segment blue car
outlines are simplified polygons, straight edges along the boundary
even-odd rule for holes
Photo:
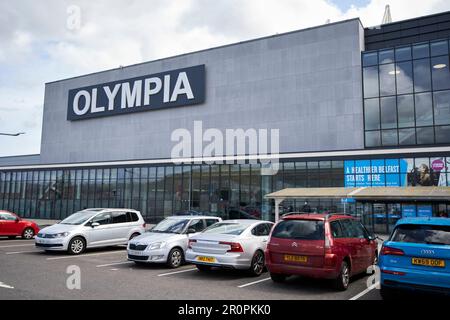
[[[404,289],[416,291],[424,291],[450,295],[450,218],[405,218],[398,221],[388,241],[384,242],[383,246],[380,252],[379,257],[381,296],[385,299],[393,298],[399,289]]]

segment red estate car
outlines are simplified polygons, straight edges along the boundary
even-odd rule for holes
[[[317,278],[333,279],[335,287],[339,290],[347,290],[349,283],[350,277],[356,274],[366,272],[367,268],[375,264],[378,256],[376,239],[366,229],[362,224],[351,216],[339,214],[289,214],[276,224],[272,230],[265,255],[266,259],[266,265],[274,282],[281,282],[291,275],[298,275]]]
[[[0,236],[7,236],[11,238],[15,238],[16,236],[20,236],[25,239],[31,239],[39,232],[39,228],[37,224],[31,221],[24,220],[17,215],[13,213],[6,211],[0,210]]]

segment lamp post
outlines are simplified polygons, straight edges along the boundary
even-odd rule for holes
[[[25,132],[21,132],[17,133],[12,133],[14,134],[8,133],[0,133],[0,135],[5,136],[10,136],[17,137],[17,136],[25,134]]]

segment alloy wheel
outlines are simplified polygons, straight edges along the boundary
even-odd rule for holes
[[[349,273],[349,269],[347,265],[346,264],[343,266],[342,273],[342,283],[344,288],[347,288],[349,283],[349,277],[350,279]]]
[[[26,229],[24,232],[24,238],[27,239],[31,239],[34,235],[34,231],[31,229]]]
[[[171,263],[173,267],[177,267],[181,264],[182,260],[182,255],[180,251],[179,250],[175,250],[172,252],[171,259]]]
[[[253,270],[254,274],[258,275],[262,273],[264,268],[264,257],[262,253],[258,251],[255,255],[253,265]]]
[[[77,254],[81,253],[84,247],[84,245],[83,241],[79,239],[75,239],[71,244],[71,250],[76,254]]]

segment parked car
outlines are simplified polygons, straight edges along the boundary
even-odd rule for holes
[[[273,228],[266,251],[266,265],[274,282],[281,282],[291,275],[298,275],[316,278],[333,279],[335,287],[340,290],[347,290],[351,276],[361,273],[366,272],[368,267],[376,263],[377,257],[377,242],[375,237],[369,233],[361,223],[350,216],[337,214],[291,214],[283,217]]]
[[[187,210],[183,211],[180,211],[173,214],[175,216],[200,216],[204,215],[202,213],[195,210]]]
[[[35,243],[36,247],[48,250],[67,251],[71,254],[80,254],[87,248],[102,247],[127,244],[129,240],[145,232],[145,222],[139,211],[128,209],[86,209],[75,213],[60,222],[56,224],[42,229],[35,238]]]
[[[381,288],[380,292],[382,297],[386,299],[393,297],[395,293],[400,293],[398,289],[420,291],[427,291],[450,295],[450,219],[446,218],[404,218],[397,222],[389,239],[384,243],[380,252],[379,263],[381,277],[380,282]]]
[[[15,237],[20,236],[24,239],[31,239],[39,232],[39,228],[37,224],[31,221],[20,218],[17,214],[8,211],[0,210],[0,236],[7,236],[12,239],[17,238]]]
[[[221,221],[221,218],[208,216],[175,216],[167,218],[160,222],[150,230],[139,236],[131,240],[128,244],[127,250],[128,254],[128,259],[137,263],[165,263],[172,268],[176,268],[184,263],[186,250],[188,246],[189,238],[197,234],[217,222]]]
[[[189,240],[189,246],[186,252],[186,261],[195,264],[200,271],[207,271],[214,267],[218,267],[232,269],[243,269],[248,270],[251,275],[257,276],[261,275],[265,267],[264,260],[264,252],[266,248],[267,242],[273,223],[268,221],[246,220],[226,220],[213,225]]]

